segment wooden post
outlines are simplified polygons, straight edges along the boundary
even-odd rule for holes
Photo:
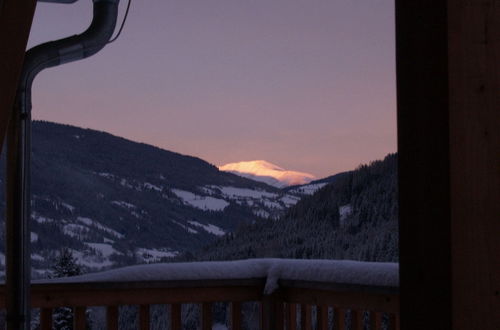
[[[320,330],[328,330],[328,307],[329,306],[323,305],[317,307],[317,329]]]
[[[373,330],[381,330],[382,326],[382,313],[378,312],[372,312],[374,311],[370,312],[370,329]]]
[[[78,306],[79,307],[74,307],[74,311],[73,328],[75,330],[86,330],[86,307]]]
[[[448,0],[449,103],[451,233],[452,311],[452,324],[454,330],[479,329],[484,330],[500,329],[500,239],[500,155],[500,2],[496,0],[482,0],[454,1]]]
[[[279,300],[275,300],[273,306],[274,304],[274,312],[276,315],[276,322],[275,329],[282,330],[284,329],[285,319],[284,307],[284,303]]]
[[[398,117],[399,202],[400,210],[399,218],[400,238],[400,279],[401,309],[403,328],[407,330],[451,330],[451,261],[450,247],[451,243],[450,230],[451,223],[449,205],[449,126],[447,20],[447,0],[396,0],[396,30]]]
[[[394,314],[389,314],[389,324],[388,329],[391,330],[398,330],[400,329],[400,325],[399,316]]]
[[[182,328],[181,308],[181,304],[171,304],[170,312],[170,318],[171,330],[181,330]]]
[[[139,325],[140,330],[149,330],[150,328],[150,306],[148,305],[140,305],[139,310],[139,321],[140,327]]]
[[[107,330],[118,330],[119,326],[118,324],[119,318],[119,311],[118,306],[107,306],[106,312]]]
[[[260,317],[261,329],[264,330],[270,330],[274,329],[275,320],[275,316],[272,309],[272,303],[270,298],[269,297],[265,297],[261,302],[261,313]]]
[[[310,305],[302,304],[301,307],[301,330],[312,330],[312,306]]]
[[[40,329],[43,330],[52,330],[52,322],[53,324],[52,315],[52,309],[50,308],[42,308],[40,311]]]
[[[232,302],[231,305],[231,330],[240,330],[241,328],[241,303],[239,302]]]
[[[364,328],[364,315],[363,311],[355,310],[351,310],[351,330],[363,330]]]
[[[297,328],[297,305],[294,303],[287,303],[287,330],[296,330]]]
[[[212,303],[206,302],[207,303],[202,303],[202,312],[201,316],[202,320],[202,329],[205,330],[211,330],[212,328]]]
[[[498,58],[500,51],[500,2],[496,0],[396,0],[396,26],[399,170],[401,327],[405,330],[427,329],[432,330],[500,329],[499,271],[500,249],[498,218],[500,211],[500,129],[500,69]]]
[[[334,308],[334,330],[346,330],[345,315],[345,310],[343,309],[338,308]]]

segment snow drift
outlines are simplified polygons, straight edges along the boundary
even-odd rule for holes
[[[131,266],[98,273],[94,273],[72,277],[36,281],[33,283],[58,283],[121,282],[170,281],[213,280],[258,279],[266,279],[265,293],[270,294],[279,287],[279,280],[293,280],[313,282],[386,287],[394,288],[399,286],[398,263],[365,262],[345,260],[307,260],[285,259],[249,259],[247,260],[203,262],[163,263]]]

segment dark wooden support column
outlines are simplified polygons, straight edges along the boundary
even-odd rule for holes
[[[1,0],[0,5],[0,153],[3,146],[13,111],[13,107],[29,34],[36,4],[36,0]],[[23,269],[24,267],[19,265],[20,261],[12,257],[12,252],[16,253],[21,251],[14,251],[6,247],[6,266],[7,270],[6,279],[8,290],[6,301],[7,308],[6,323],[6,329],[29,329],[30,325],[29,298],[29,272],[13,274],[12,269]],[[12,247],[13,236],[6,234],[6,245]],[[7,198],[13,198],[12,190],[8,188]],[[22,251],[27,255],[29,256],[28,252]],[[8,228],[6,231],[12,233]]]
[[[12,110],[17,89],[18,81],[20,75],[29,34],[36,4],[36,0],[2,0],[0,3],[0,101],[0,152],[1,152],[9,120]]]
[[[495,0],[396,0],[399,178],[400,200],[401,326],[402,330],[423,329],[449,330],[454,329],[500,329],[499,280],[500,249],[499,245],[500,183],[500,101],[500,59],[500,2]]]
[[[500,329],[500,150],[500,0],[464,0],[462,1],[449,1],[448,16],[449,73],[450,109],[449,113],[450,133],[451,243],[452,265],[452,290],[453,306],[452,317],[454,330],[479,329]]]
[[[451,261],[449,167],[449,129],[447,19],[447,0],[398,0],[396,4],[396,33],[397,65],[399,184],[400,226],[400,281],[402,330],[421,329],[451,330]]]

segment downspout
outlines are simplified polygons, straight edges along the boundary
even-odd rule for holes
[[[93,19],[88,29],[81,34],[39,45],[27,51],[12,116],[7,134],[7,181],[6,234],[6,288],[7,330],[30,330],[30,281],[31,275],[30,256],[30,236],[29,223],[31,211],[30,174],[31,132],[31,90],[33,81],[37,74],[46,68],[52,67],[86,58],[93,55],[102,49],[108,42],[112,36],[116,25],[119,0],[93,0]],[[62,2],[71,3],[77,0],[53,0],[47,2]]]

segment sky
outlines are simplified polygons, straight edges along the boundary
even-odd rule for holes
[[[169,150],[199,157],[215,165],[246,160],[265,160],[287,169],[308,172],[319,178],[348,170],[396,151],[396,105],[394,0],[133,0],[129,16],[119,39],[91,58],[43,71],[35,80],[33,91],[33,117],[104,131],[136,141],[147,143]],[[38,3],[28,47],[47,41],[80,33],[88,26],[92,17],[92,0],[81,0],[71,5]],[[120,22],[127,3],[122,0],[120,6]]]

